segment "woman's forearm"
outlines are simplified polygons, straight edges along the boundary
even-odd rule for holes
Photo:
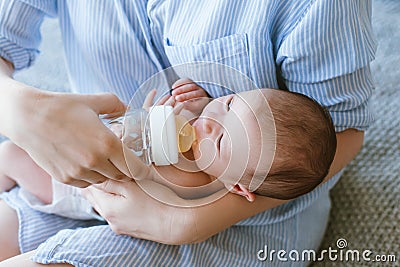
[[[185,200],[180,198],[171,190],[159,184],[154,184],[151,191],[153,194],[156,187],[159,198],[147,194],[134,182],[121,183],[110,180],[100,186],[100,190],[93,188],[86,189],[86,197],[101,215],[105,218],[116,233],[129,235],[134,237],[152,240],[158,242],[177,245],[200,242],[218,233],[240,221],[256,214],[288,202],[286,201],[257,196],[254,202],[249,202],[244,198],[234,194],[221,191],[205,198],[194,200]],[[336,156],[328,177],[336,173],[353,159],[360,149],[363,141],[363,133],[352,129],[337,134],[338,143]],[[175,205],[168,205],[160,201],[161,197],[174,201]],[[143,220],[137,220],[138,213],[142,216]]]
[[[1,87],[0,94],[0,114],[5,114],[6,111],[7,113],[7,98],[8,100],[7,94],[10,92],[6,89],[8,88],[8,84],[11,79],[12,73],[13,73],[13,69],[12,64],[0,57],[0,89]],[[5,130],[7,121],[4,116],[0,116],[0,134],[6,135],[6,131]]]
[[[181,209],[178,211],[179,215],[174,217],[177,221],[171,224],[179,222],[179,217],[186,218],[187,225],[181,228],[179,235],[179,240],[174,240],[179,244],[198,242],[206,239],[217,233],[242,220],[263,211],[270,209],[287,202],[287,201],[280,200],[257,196],[255,203],[250,203],[244,199],[233,194],[228,194],[220,199],[207,205],[189,209]],[[331,166],[330,171],[324,181],[326,181],[343,168],[355,157],[362,147],[363,142],[364,132],[352,129],[337,133],[337,151],[333,162]]]
[[[0,57],[0,77],[4,76],[3,75],[7,77],[11,77],[14,70],[13,65],[13,64],[6,60]]]
[[[359,131],[355,129],[347,129],[346,131],[340,132],[336,134],[337,140],[337,144],[336,153],[328,174],[324,180],[324,183],[346,166],[354,159],[361,149],[363,144],[364,138],[364,131]]]
[[[17,81],[13,80],[12,75],[14,70],[12,64],[0,57],[0,122],[0,133],[8,137],[11,135],[13,126],[12,120],[18,114],[14,114],[14,109],[17,104],[16,100],[24,98],[20,96],[33,89],[28,87]]]
[[[225,196],[207,205],[184,209],[181,208],[173,212],[179,215],[174,217],[176,221],[171,223],[172,225],[181,220],[178,218],[185,218],[186,225],[182,225],[172,243],[177,245],[184,244],[201,242],[218,233],[228,228],[238,222],[264,211],[288,202],[287,200],[279,200],[257,195],[255,202],[249,202],[244,198],[235,194],[227,193]]]

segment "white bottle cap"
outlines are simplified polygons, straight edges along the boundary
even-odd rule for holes
[[[178,149],[176,128],[175,117],[172,106],[158,105],[160,106],[154,106],[150,109],[149,114],[150,135],[151,149],[151,153],[152,161],[157,165],[165,165],[176,164],[178,161]]]

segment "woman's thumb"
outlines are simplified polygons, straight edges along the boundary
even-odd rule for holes
[[[116,95],[109,93],[104,93],[100,94],[89,95],[88,94],[87,103],[97,114],[116,114],[120,113],[122,115],[126,110],[126,106]]]

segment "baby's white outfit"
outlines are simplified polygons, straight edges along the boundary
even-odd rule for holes
[[[34,209],[45,213],[54,214],[74,219],[85,220],[89,220],[93,219],[104,220],[93,208],[91,205],[81,194],[82,189],[77,187],[72,186],[61,183],[52,178],[53,200],[51,204],[45,204],[40,200],[36,197],[27,191],[21,188],[19,192],[20,196],[30,207]]]

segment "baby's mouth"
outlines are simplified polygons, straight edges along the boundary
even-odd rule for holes
[[[198,141],[201,137],[200,132],[201,132],[199,128],[198,130],[198,124],[196,122],[198,121],[195,121],[192,125],[195,135],[195,139],[193,143],[193,144],[198,143]]]

